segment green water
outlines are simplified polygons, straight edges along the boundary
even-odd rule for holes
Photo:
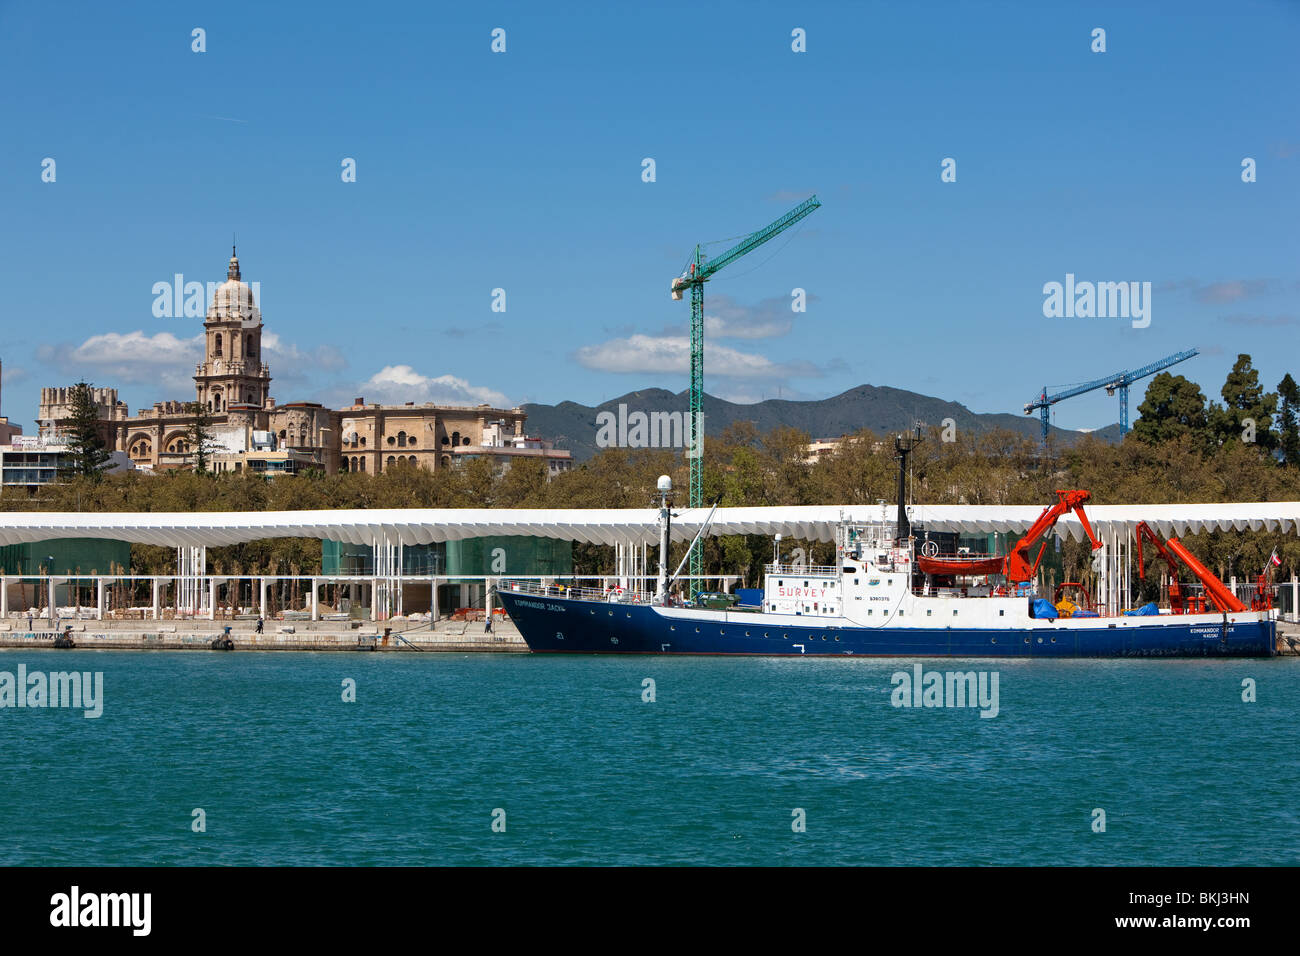
[[[1300,864],[1300,661],[927,661],[927,669],[997,671],[1000,713],[988,720],[971,708],[900,708],[891,705],[891,674],[912,669],[912,661],[415,654],[3,651],[0,669],[103,671],[104,711],[96,720],[74,710],[0,709],[0,864],[100,865],[279,864]],[[1242,702],[1242,679],[1257,681],[1257,703]],[[1094,807],[1106,811],[1106,832],[1093,832]],[[356,702],[342,701],[344,679],[356,681]],[[195,808],[205,811],[206,832],[191,828]],[[643,701],[644,678],[655,680],[655,701]],[[806,832],[793,831],[796,808],[806,817]],[[504,810],[505,832],[492,831],[497,809]]]

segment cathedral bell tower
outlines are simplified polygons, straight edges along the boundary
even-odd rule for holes
[[[261,340],[262,328],[261,314],[250,286],[241,280],[239,261],[233,246],[226,279],[216,290],[205,320],[205,359],[197,368],[195,377],[197,401],[214,414],[225,413],[230,406],[243,404],[264,408],[267,402],[270,386],[269,367],[262,362]]]

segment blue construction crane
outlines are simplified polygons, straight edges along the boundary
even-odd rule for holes
[[[1135,370],[1124,371],[1048,396],[1046,385],[1034,402],[1025,404],[1024,411],[1027,416],[1039,409],[1042,426],[1042,440],[1046,443],[1050,427],[1050,407],[1058,402],[1100,388],[1105,388],[1110,396],[1118,391],[1120,398],[1120,421],[1121,437],[1129,430],[1128,402],[1130,385],[1141,379],[1189,359],[1199,354],[1199,349],[1191,349],[1167,357]]]

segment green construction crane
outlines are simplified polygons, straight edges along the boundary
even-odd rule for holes
[[[671,291],[673,300],[682,300],[683,290],[690,288],[691,299],[690,418],[690,439],[688,449],[690,464],[690,482],[689,505],[695,509],[704,505],[702,482],[703,426],[702,411],[703,375],[704,283],[720,270],[781,233],[820,207],[820,203],[814,195],[775,221],[742,239],[739,243],[717,257],[709,258],[705,252],[703,244],[696,246],[685,270],[671,282]],[[702,542],[697,541],[691,550],[690,572],[692,579],[691,588],[697,589],[702,572]]]

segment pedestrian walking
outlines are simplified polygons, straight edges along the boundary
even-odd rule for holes
[[[263,618],[259,617],[256,624],[256,634],[262,634],[264,630],[264,623]]]

